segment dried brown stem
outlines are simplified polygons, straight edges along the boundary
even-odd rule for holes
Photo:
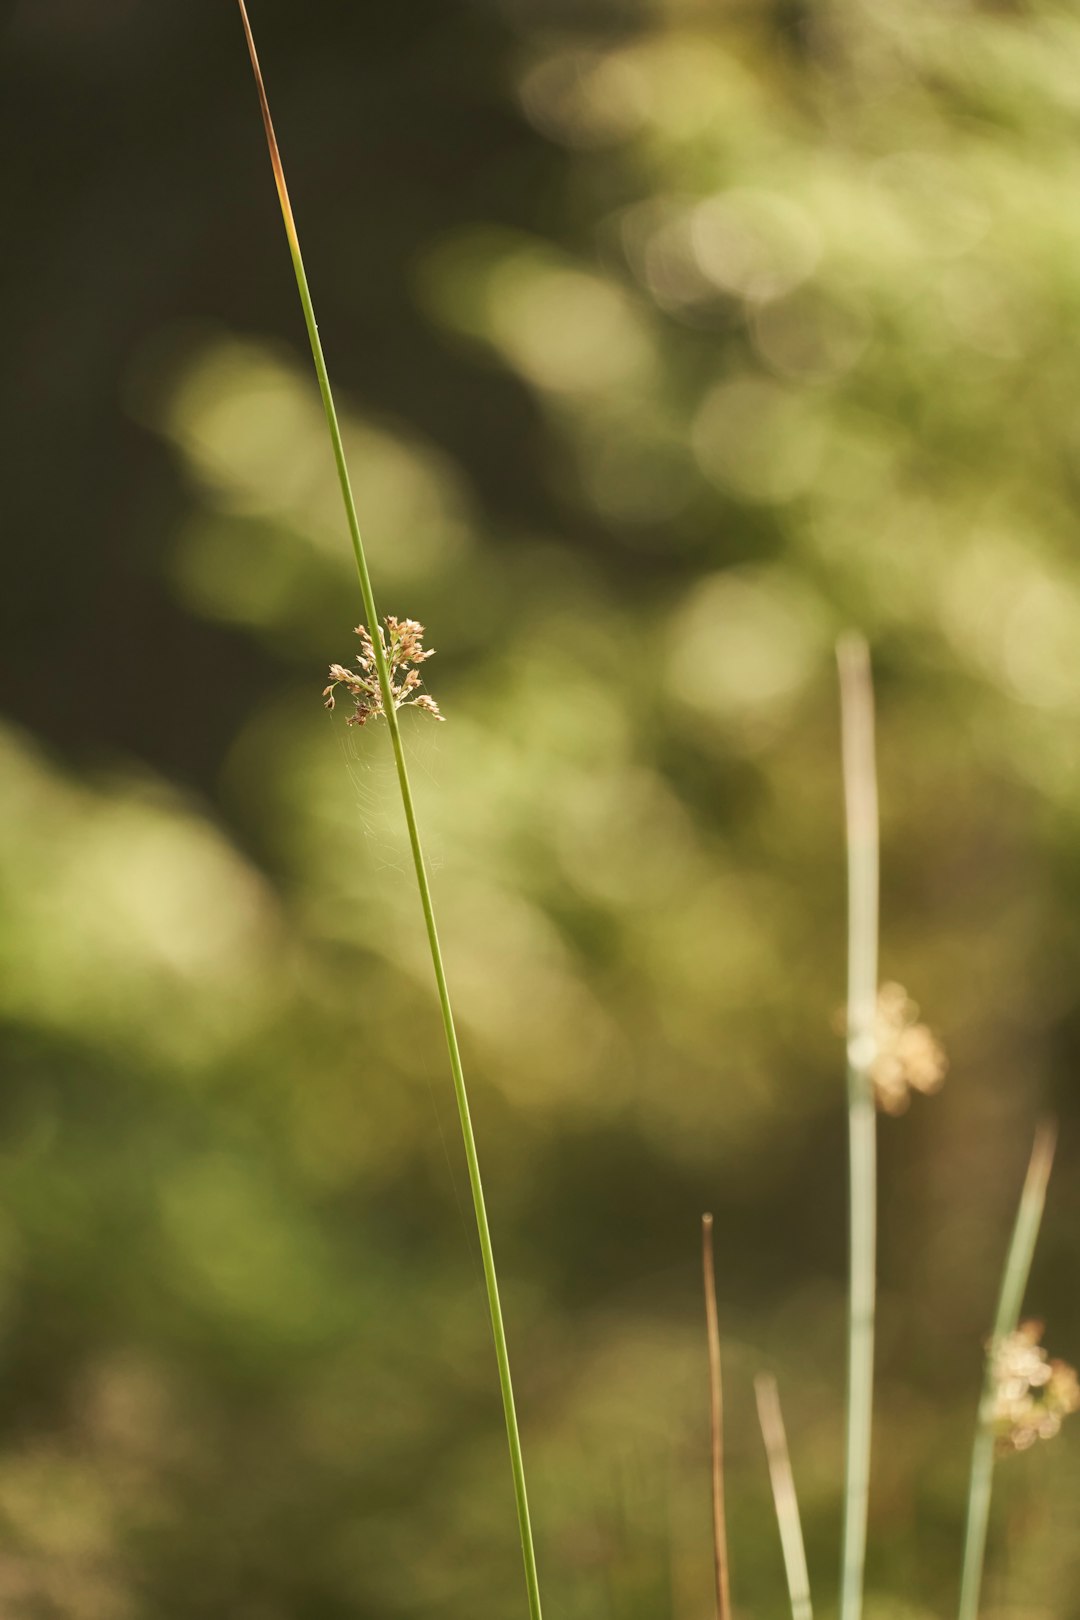
[[[724,1487],[723,1436],[723,1409],[720,1348],[717,1313],[713,1243],[713,1216],[705,1213],[702,1217],[703,1268],[710,1383],[710,1410],[712,1489],[716,1607],[718,1620],[731,1620],[731,1609]]]

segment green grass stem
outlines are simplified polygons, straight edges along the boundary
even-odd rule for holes
[[[771,1374],[759,1374],[754,1381],[759,1420],[766,1452],[788,1588],[793,1620],[813,1620],[809,1576],[798,1502],[776,1380]]]
[[[498,1283],[473,1126],[448,987],[387,660],[379,631],[379,620],[342,441],[342,437],[262,75],[244,0],[238,2],[254,74],[284,225],[331,441],[368,627],[369,625],[423,915],[429,944],[461,1128],[482,1259],[510,1455],[531,1620],[541,1620],[541,1604],[522,1453]]]
[[[875,1052],[874,1031],[878,973],[879,842],[872,683],[868,647],[862,636],[848,633],[837,645],[840,692],[848,877],[847,1079],[849,1124],[849,1282],[848,1371],[844,1511],[841,1571],[841,1620],[860,1620],[862,1612],[868,1513],[873,1396],[876,1236],[876,1110],[871,1075]]]
[[[987,1347],[983,1389],[975,1432],[969,1486],[958,1620],[977,1620],[988,1530],[995,1448],[993,1417],[995,1391],[994,1360],[999,1343],[1017,1329],[1041,1221],[1056,1142],[1056,1128],[1051,1122],[1042,1122],[1036,1134],[1003,1273],[992,1335]]]

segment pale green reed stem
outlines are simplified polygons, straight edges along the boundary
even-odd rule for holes
[[[800,1515],[776,1380],[769,1374],[759,1374],[755,1379],[755,1391],[760,1425],[765,1446],[785,1568],[793,1620],[812,1620],[811,1591]]]
[[[425,862],[423,856],[388,665],[380,634],[376,606],[331,388],[266,93],[244,0],[238,1],[257,87],[266,136],[295,276],[325,412],[376,663],[433,966],[459,1116],[483,1264],[510,1455],[531,1620],[541,1620],[541,1603],[520,1439],[493,1250],[466,1087]]]
[[[1054,1156],[1057,1128],[1050,1122],[1043,1122],[1037,1131],[1003,1273],[993,1332],[987,1348],[983,1390],[976,1427],[969,1487],[958,1620],[977,1620],[987,1538],[995,1449],[993,1418],[995,1398],[995,1354],[1002,1340],[1017,1329],[1044,1206],[1046,1190]]]
[[[868,1511],[873,1396],[876,1221],[876,1112],[871,1075],[875,1052],[874,1028],[877,988],[879,855],[873,696],[868,648],[862,636],[848,633],[837,645],[841,705],[843,772],[846,815],[848,882],[847,1076],[849,1119],[849,1203],[850,1211],[848,1377],[844,1517],[841,1578],[841,1620],[860,1620],[862,1611]]]

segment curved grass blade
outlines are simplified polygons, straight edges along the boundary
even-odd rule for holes
[[[341,434],[296,227],[255,44],[244,0],[237,0],[256,83],[268,148],[297,286],[322,399],[374,654],[431,956],[464,1145],[479,1240],[508,1441],[531,1620],[542,1620],[539,1586],[518,1424],[491,1238],[465,1081],[426,867],[419,834],[387,659],[378,630],[379,620],[348,471]]]

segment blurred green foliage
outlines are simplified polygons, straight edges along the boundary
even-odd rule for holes
[[[1030,1298],[1055,1353],[1080,1361],[1076,1060],[1080,1054],[1080,581],[1074,512],[1080,483],[1080,22],[1068,5],[964,3],[460,0],[381,10],[267,4],[253,10],[347,436],[379,602],[428,625],[428,681],[450,723],[404,716],[489,1184],[548,1611],[567,1620],[695,1620],[710,1602],[706,1389],[697,1245],[699,1211],[714,1209],[730,1430],[728,1487],[736,1607],[763,1617],[784,1614],[782,1572],[750,1382],[762,1365],[779,1374],[821,1611],[836,1591],[844,1324],[843,861],[832,640],[857,623],[875,647],[884,828],[883,971],[907,984],[952,1055],[943,1095],[882,1126],[881,1340],[868,1616],[920,1620],[953,1604],[970,1433],[1001,1256],[1038,1110],[1062,1115],[1062,1146]],[[326,664],[350,658],[359,601],[237,24],[182,5],[25,3],[6,25],[4,72],[33,133],[15,191],[34,251],[13,267],[17,357],[2,410],[10,446],[10,692],[0,744],[0,1001],[7,1081],[0,1096],[0,1603],[11,1620],[503,1618],[523,1605],[504,1439],[453,1105],[385,736],[320,710]],[[1001,1467],[987,1602],[995,1615],[1050,1620],[1080,1605],[1080,1439],[1065,1436]]]

